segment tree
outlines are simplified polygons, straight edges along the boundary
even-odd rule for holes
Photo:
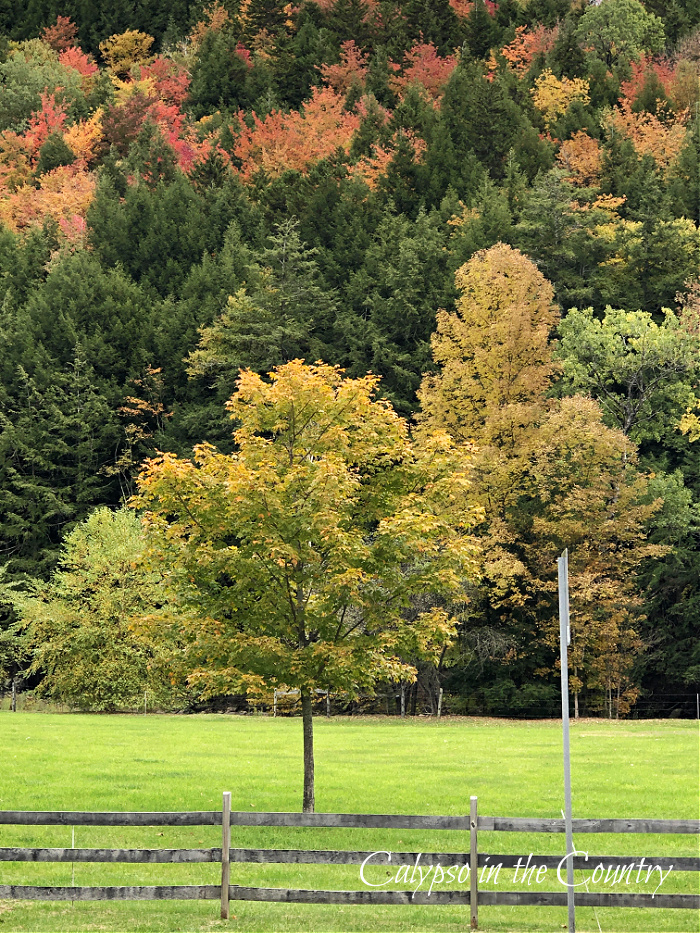
[[[561,346],[559,353],[564,369],[564,384],[571,391],[590,394],[598,399],[609,424],[620,429],[638,443],[648,440],[659,440],[669,427],[678,424],[685,412],[697,403],[694,390],[698,374],[698,338],[687,331],[673,312],[667,310],[662,324],[656,323],[648,312],[629,312],[608,307],[602,320],[595,317],[592,310],[572,309],[560,324]]]
[[[647,479],[636,471],[636,447],[618,430],[605,427],[597,403],[577,396],[559,401],[547,396],[561,365],[554,359],[550,335],[558,320],[551,286],[533,263],[515,249],[499,244],[475,254],[455,275],[460,294],[456,313],[440,312],[432,342],[437,372],[424,378],[420,393],[422,424],[443,426],[458,442],[479,444],[473,467],[474,496],[484,509],[484,521],[477,530],[484,550],[482,587],[476,591],[469,615],[472,628],[498,632],[507,644],[516,678],[527,685],[547,675],[555,666],[556,609],[553,570],[555,559],[567,545],[571,552],[571,593],[576,602],[575,647],[572,651],[572,686],[576,694],[586,687],[598,703],[602,693],[619,700],[617,709],[624,710],[636,697],[629,670],[641,645],[633,624],[641,606],[634,586],[636,570],[645,557],[663,552],[644,543],[644,525],[660,504],[647,496]],[[495,677],[505,680],[502,663]]]
[[[169,647],[161,636],[145,635],[134,628],[135,621],[145,615],[157,613],[163,601],[162,574],[159,570],[146,569],[141,561],[144,543],[140,522],[132,511],[124,508],[116,513],[102,507],[67,535],[58,567],[49,582],[35,580],[23,590],[7,586],[3,588],[3,599],[9,600],[19,616],[18,628],[26,649],[31,652],[30,673],[43,675],[41,691],[59,700],[84,709],[113,711],[140,703],[148,687],[162,698],[168,691],[164,656]]]
[[[589,50],[610,68],[622,61],[636,60],[645,52],[659,52],[663,46],[665,38],[663,24],[659,18],[646,10],[639,0],[603,0],[603,2],[589,7],[581,18],[578,26],[576,35],[585,50]]]
[[[315,688],[331,689],[355,696],[382,679],[414,679],[416,670],[400,656],[435,657],[454,634],[454,622],[436,601],[461,594],[465,580],[474,574],[476,549],[468,530],[476,514],[468,498],[467,463],[456,456],[446,435],[435,435],[419,445],[410,440],[406,424],[385,402],[374,400],[377,378],[346,379],[337,368],[295,360],[271,373],[269,383],[249,371],[242,372],[228,408],[235,423],[236,453],[226,457],[207,444],[196,447],[193,462],[165,454],[146,463],[135,504],[143,510],[155,560],[163,559],[193,616],[186,633],[192,682],[200,682],[208,695],[234,690],[259,691],[282,685],[301,690],[304,743],[304,811],[315,809],[312,704]],[[408,616],[411,598],[429,593],[432,607]]]

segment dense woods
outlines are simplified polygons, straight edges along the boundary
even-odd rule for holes
[[[153,574],[130,582],[138,533],[118,509],[134,495],[141,463],[157,451],[185,459],[204,442],[226,456],[238,450],[227,405],[243,367],[260,377],[296,359],[342,367],[350,379],[379,376],[378,391],[419,439],[436,428],[448,433],[470,466],[481,563],[455,613],[457,642],[428,661],[415,658],[421,703],[443,686],[455,711],[524,715],[557,713],[556,556],[570,546],[574,616],[571,682],[580,711],[613,715],[692,712],[700,685],[700,108],[700,5],[693,0],[573,0],[335,0],[117,3],[37,0],[30,4],[0,3],[0,552],[5,587],[0,622],[0,676],[6,680],[32,664],[32,684],[57,672],[58,622],[44,611],[47,598],[81,590],[76,575],[94,540],[127,604],[161,607]],[[162,643],[127,627],[114,637],[133,644],[134,666],[119,675],[127,693],[137,694],[154,671],[182,699],[184,687],[176,674],[165,676]],[[92,620],[92,645],[108,640],[107,619],[133,611],[104,605],[115,597],[106,594]],[[34,606],[30,633],[50,632],[55,648],[32,653],[23,616]],[[83,704],[109,708],[96,682],[82,692]],[[76,690],[53,679],[55,693],[75,701]]]

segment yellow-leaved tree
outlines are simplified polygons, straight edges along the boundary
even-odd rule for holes
[[[479,531],[484,549],[483,581],[473,610],[484,624],[508,633],[511,661],[518,663],[524,676],[536,677],[552,671],[558,637],[555,560],[565,547],[569,548],[573,614],[570,681],[576,697],[585,686],[591,702],[624,712],[637,696],[631,677],[632,663],[641,646],[634,625],[641,606],[635,587],[635,571],[644,558],[659,551],[645,542],[644,524],[660,504],[649,500],[646,477],[636,469],[636,447],[621,431],[605,426],[598,402],[579,396],[556,399],[548,393],[560,371],[550,340],[559,319],[551,286],[529,259],[509,246],[500,244],[476,254],[455,275],[460,294],[455,313],[439,312],[432,344],[437,372],[424,378],[420,394],[423,426],[441,426],[459,443],[474,443],[478,448],[473,464],[474,494],[486,513]]]
[[[413,680],[416,671],[402,657],[436,658],[455,633],[455,622],[441,604],[463,594],[465,582],[476,577],[477,547],[469,529],[481,515],[472,502],[466,462],[443,431],[412,442],[407,425],[386,402],[376,399],[377,378],[348,379],[335,367],[296,360],[277,368],[266,381],[248,370],[242,372],[228,407],[235,424],[236,453],[223,455],[207,444],[198,446],[191,461],[167,453],[149,462],[140,478],[136,505],[143,510],[154,561],[169,569],[171,586],[189,608],[182,624],[190,675],[210,695],[284,686],[300,690],[304,741],[304,811],[315,810],[312,702],[315,689],[341,691],[351,696],[371,691],[378,680]],[[419,597],[424,611],[414,611]]]

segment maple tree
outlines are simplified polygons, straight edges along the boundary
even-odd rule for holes
[[[596,186],[600,180],[602,156],[599,142],[584,131],[578,131],[567,140],[563,141],[557,154],[557,162],[567,171],[569,180],[576,184],[584,186]]]
[[[514,39],[502,48],[501,54],[511,68],[519,77],[523,77],[527,72],[535,59],[539,56],[545,56],[551,51],[557,38],[559,31],[558,27],[546,28],[543,24],[533,28],[522,26],[516,27]]]
[[[426,90],[430,99],[435,100],[439,99],[457,63],[456,56],[440,57],[435,46],[430,43],[417,43],[405,54],[401,72],[390,78],[390,85],[400,96],[410,85],[418,85]]]
[[[248,127],[241,116],[241,131],[233,151],[242,163],[240,172],[243,179],[249,181],[262,169],[268,177],[274,178],[291,168],[305,173],[314,162],[330,156],[339,148],[348,153],[352,138],[360,124],[360,117],[344,110],[344,99],[331,88],[316,88],[301,112],[293,111],[287,114],[275,109],[262,120],[253,112],[253,128]]]
[[[340,55],[340,62],[336,64],[324,64],[318,68],[325,83],[333,89],[337,94],[345,94],[353,87],[364,89],[367,72],[367,56],[358,48],[353,40],[347,40],[341,44]]]
[[[258,692],[284,686],[301,691],[304,740],[304,811],[315,809],[312,704],[315,689],[329,689],[353,696],[372,689],[378,680],[413,680],[416,671],[402,656],[435,658],[454,635],[455,622],[437,601],[459,596],[475,569],[476,547],[469,530],[477,515],[469,499],[468,461],[456,455],[446,434],[436,434],[417,444],[410,439],[406,422],[376,396],[377,378],[345,379],[338,368],[321,364],[307,366],[297,359],[273,371],[268,382],[247,370],[242,372],[227,408],[235,422],[236,453],[224,456],[208,444],[196,446],[192,462],[166,453],[146,463],[135,505],[143,510],[156,566],[165,566],[194,615],[186,625],[191,679],[211,695],[234,691]],[[408,612],[413,596],[424,598],[423,610]]]

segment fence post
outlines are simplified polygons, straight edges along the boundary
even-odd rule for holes
[[[441,715],[443,696],[443,688],[440,686],[439,693],[437,711],[437,718],[440,719]]]
[[[230,824],[231,804],[231,792],[223,792],[222,821],[222,852],[221,863],[222,867],[221,874],[221,919],[229,920],[229,895],[230,873],[230,846],[231,828]]]
[[[401,711],[401,718],[405,718],[405,685],[406,684],[402,683],[400,689]]]
[[[277,709],[277,690],[275,687],[274,691],[273,700],[273,718],[276,717]]]
[[[471,930],[478,930],[478,839],[477,835],[478,807],[478,800],[477,796],[470,796],[470,898],[471,920]]]
[[[16,708],[17,704],[16,699],[17,699],[16,680],[13,676],[11,687],[11,711],[16,713]]]
[[[330,718],[331,714],[330,701],[330,696],[329,691],[326,691],[326,718]]]

